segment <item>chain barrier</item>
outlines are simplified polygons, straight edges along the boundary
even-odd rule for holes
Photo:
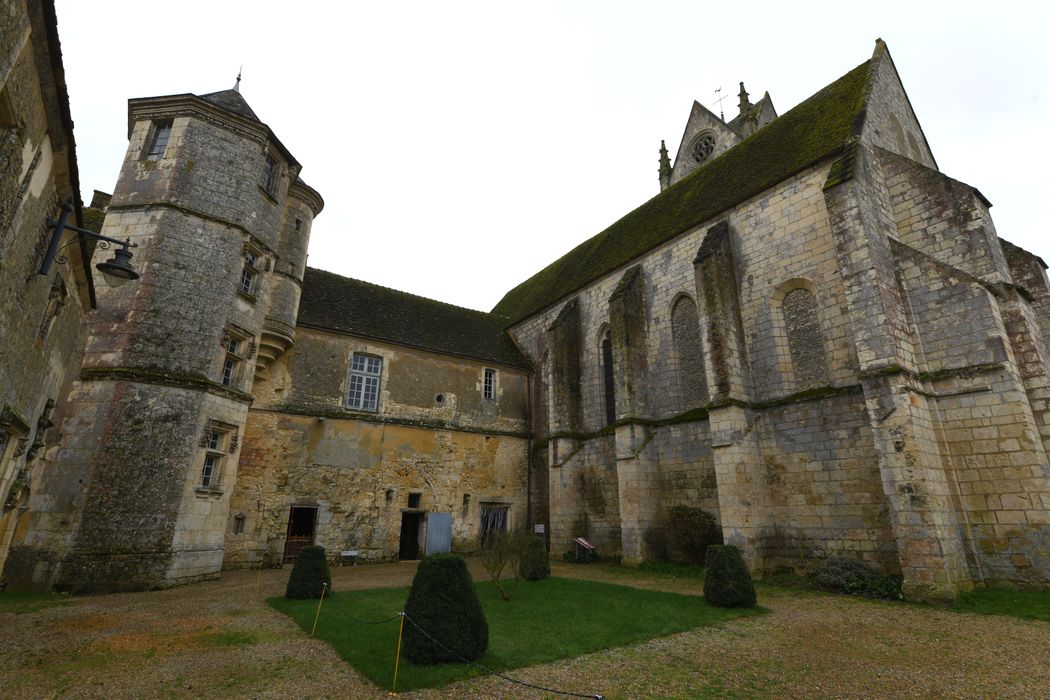
[[[359,620],[349,616],[344,618],[356,624],[371,625],[385,624],[402,618],[408,621],[411,625],[436,645],[462,662],[478,668],[488,674],[510,683],[552,694],[569,697],[586,698],[593,700],[605,700],[602,694],[583,694],[560,690],[539,685],[513,678],[495,671],[475,661],[470,661],[440,642],[421,627],[404,612],[399,612],[388,618],[373,621]],[[282,569],[267,569],[268,574],[278,579],[283,578],[280,573]]]

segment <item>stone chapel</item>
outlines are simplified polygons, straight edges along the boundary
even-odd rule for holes
[[[850,557],[902,578],[907,597],[944,599],[981,584],[1050,585],[1050,288],[1042,259],[998,237],[982,193],[941,173],[884,43],[863,63],[780,116],[767,92],[754,104],[741,83],[738,115],[727,121],[694,102],[674,158],[660,145],[657,195],[509,291],[490,313],[464,309],[306,266],[310,228],[325,202],[300,176],[300,163],[236,88],[129,100],[128,150],[114,190],[82,205],[53,4],[40,0],[5,21],[0,126],[0,214],[0,286],[0,381],[0,564],[6,586],[84,591],[155,588],[215,577],[225,568],[279,566],[308,544],[323,544],[334,560],[414,559],[433,551],[471,551],[490,529],[542,532],[556,557],[583,536],[628,565],[665,556],[662,528],[673,506],[702,508],[718,518],[726,542],[740,546],[754,572],[809,571],[827,556]],[[131,244],[138,280],[108,287],[92,267],[112,254],[85,235],[66,230],[51,268],[40,265],[63,201],[79,226]]]

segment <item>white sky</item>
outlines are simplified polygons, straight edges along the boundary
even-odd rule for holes
[[[991,200],[998,234],[1050,260],[1046,229],[1050,56],[1044,43],[1050,12],[1035,2],[745,2],[399,2],[241,1],[57,0],[57,9],[85,203],[95,188],[111,193],[126,147],[126,99],[187,92],[202,94],[232,87],[239,65],[244,64],[242,95],[303,165],[302,178],[323,195],[327,205],[313,226],[310,265],[467,307],[488,310],[510,289],[658,192],[658,148],[661,137],[674,155],[694,98],[716,111],[714,90],[723,87],[725,117],[736,116],[738,81],[744,80],[754,102],[767,90],[781,114],[871,56],[877,36],[885,39],[942,172],[979,188]]]

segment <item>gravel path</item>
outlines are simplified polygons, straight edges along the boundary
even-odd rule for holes
[[[540,685],[578,692],[600,692],[608,698],[1050,698],[1050,623],[956,613],[939,609],[764,587],[758,600],[771,613],[551,664],[508,672],[514,676]],[[287,618],[264,605],[265,598],[283,593],[286,571],[228,572],[221,580],[157,592],[78,597],[31,612],[0,614],[6,642],[0,671],[0,698],[382,698],[388,695],[343,663],[325,643],[310,639]],[[555,575],[590,578],[647,588],[697,594],[699,583],[602,568],[554,564]],[[412,563],[335,568],[333,585],[336,590],[407,585],[416,569]],[[518,688],[491,677],[403,695],[414,698],[543,698],[546,694]]]

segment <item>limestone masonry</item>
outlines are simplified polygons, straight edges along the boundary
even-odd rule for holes
[[[490,314],[468,310],[306,267],[309,234],[324,200],[300,178],[299,161],[249,106],[239,89],[132,99],[128,106],[128,150],[113,192],[82,206],[53,5],[46,0],[4,0],[0,25],[0,235],[0,564],[6,586],[97,592],[162,587],[216,576],[225,568],[277,566],[315,542],[335,561],[413,559],[434,551],[471,551],[488,530],[542,531],[556,557],[581,536],[629,564],[668,556],[664,531],[673,506],[701,507],[719,519],[726,542],[740,546],[754,572],[810,571],[828,556],[855,558],[903,579],[907,597],[948,599],[976,585],[1050,586],[1050,285],[1041,259],[999,238],[979,190],[941,174],[886,48],[781,116],[767,93],[754,105],[741,83],[738,115],[727,122],[694,102],[675,158],[661,145],[658,195],[507,293]],[[71,223],[132,243],[137,280],[111,288],[92,267],[112,253],[68,229],[54,266],[38,274],[52,231],[46,224],[64,202],[73,203]]]

